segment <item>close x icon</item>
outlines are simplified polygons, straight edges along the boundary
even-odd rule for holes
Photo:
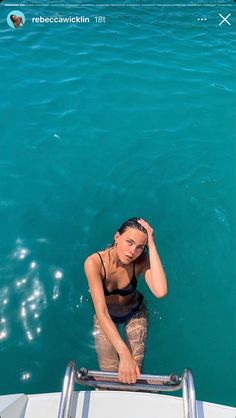
[[[220,12],[219,15],[221,18],[221,23],[220,21],[219,26],[224,25],[222,24],[226,24],[230,26],[231,26],[231,24],[229,20],[229,19],[231,15],[231,14],[230,12],[227,16],[223,16]]]

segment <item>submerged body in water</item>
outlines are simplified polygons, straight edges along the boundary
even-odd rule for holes
[[[105,251],[97,252],[88,257],[85,262],[85,271],[89,284],[96,313],[94,319],[94,333],[99,365],[102,370],[119,371],[119,379],[125,383],[135,383],[139,375],[144,356],[147,333],[147,310],[141,293],[137,291],[137,278],[142,273],[151,292],[158,298],[166,296],[167,290],[167,284],[165,274],[154,241],[153,230],[147,222],[139,218],[131,218],[122,225],[115,234],[113,245]],[[124,324],[125,338],[125,343],[119,333],[119,324]],[[148,253],[144,250],[148,248]]]

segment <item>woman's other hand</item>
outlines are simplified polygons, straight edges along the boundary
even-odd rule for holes
[[[153,228],[143,219],[141,218],[137,220],[139,221],[138,222],[146,229],[148,238],[147,243],[148,246],[154,239],[154,232]]]
[[[120,356],[119,368],[118,370],[119,376],[119,380],[124,383],[131,384],[137,383],[136,382],[140,375],[140,371],[138,366],[136,362],[133,358],[128,349],[127,348]]]

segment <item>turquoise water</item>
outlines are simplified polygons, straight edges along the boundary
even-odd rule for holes
[[[97,368],[92,332],[93,309],[83,269],[83,263],[88,254],[103,248],[112,241],[114,232],[127,217],[140,216],[148,220],[154,228],[156,241],[168,279],[169,293],[167,298],[159,301],[151,295],[141,277],[139,287],[144,294],[149,308],[150,324],[144,372],[160,374],[181,373],[185,367],[190,367],[194,374],[198,399],[235,406],[235,346],[236,342],[235,305],[235,88],[235,11],[230,26],[219,26],[218,10],[211,8],[98,8],[65,9],[24,6],[26,21],[24,28],[15,31],[7,26],[6,17],[11,9],[1,6],[0,15],[1,98],[0,107],[1,137],[0,178],[0,333],[1,393],[59,391],[67,362],[73,358],[79,367]],[[86,25],[33,24],[30,19],[36,16],[55,16],[89,15],[91,22]],[[106,17],[106,24],[96,24],[93,17],[98,14]],[[208,16],[207,26],[196,19],[203,14]]]

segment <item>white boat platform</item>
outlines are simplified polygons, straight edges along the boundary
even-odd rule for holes
[[[194,382],[190,370],[186,369],[181,379],[177,375],[165,376],[141,375],[137,383],[133,385],[126,385],[118,382],[118,377],[116,373],[97,372],[81,369],[78,373],[73,362],[67,366],[62,393],[53,393],[30,395],[20,394],[0,396],[0,418],[127,418],[236,418],[236,409],[232,407],[195,400]],[[75,382],[95,387],[96,391],[73,391]],[[183,398],[157,393],[157,391],[169,391],[183,389]]]

